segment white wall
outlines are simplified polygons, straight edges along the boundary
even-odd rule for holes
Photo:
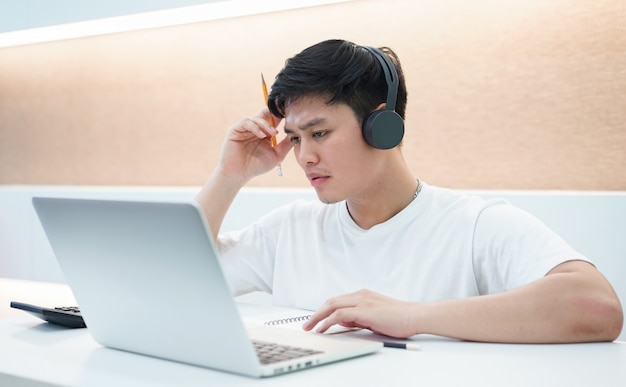
[[[623,304],[626,300],[626,192],[597,192],[541,191],[467,191],[486,197],[502,197],[537,216],[566,239],[569,243],[591,259],[613,284]],[[0,277],[56,282],[65,282],[31,204],[31,197],[36,196],[163,200],[192,200],[198,191],[199,187],[78,187],[0,186]],[[316,198],[312,189],[286,188],[247,188],[241,191],[226,216],[222,230],[232,230],[245,226],[271,209],[299,198]],[[626,339],[626,334],[622,332],[621,339]]]

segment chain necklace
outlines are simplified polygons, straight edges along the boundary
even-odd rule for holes
[[[422,183],[420,179],[418,177],[417,179],[417,188],[413,196],[413,200],[415,200],[421,191],[422,187]]]

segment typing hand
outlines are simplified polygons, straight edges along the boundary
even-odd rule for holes
[[[413,326],[412,312],[415,307],[415,304],[390,298],[369,290],[361,290],[356,292],[331,298],[323,306],[319,308],[303,326],[306,331],[311,330],[319,323],[316,332],[323,333],[334,324],[338,324],[342,326],[368,329],[376,333],[398,338],[406,338],[417,333]]]

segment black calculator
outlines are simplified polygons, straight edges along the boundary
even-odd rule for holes
[[[81,314],[78,306],[58,307],[50,308],[23,303],[21,302],[11,301],[10,306],[13,308],[23,310],[37,317],[50,323],[72,328],[86,328],[86,325]]]

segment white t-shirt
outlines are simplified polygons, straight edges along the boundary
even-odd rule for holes
[[[488,200],[424,184],[419,196],[394,217],[367,230],[361,228],[350,218],[345,201],[329,205],[316,201],[298,201],[275,210],[243,230],[220,235],[219,244],[223,267],[236,295],[258,290],[272,293],[274,305],[314,310],[331,297],[366,288],[397,299],[409,301],[433,301],[501,292],[539,279],[560,263],[571,260],[587,260],[535,217],[503,200]]]

